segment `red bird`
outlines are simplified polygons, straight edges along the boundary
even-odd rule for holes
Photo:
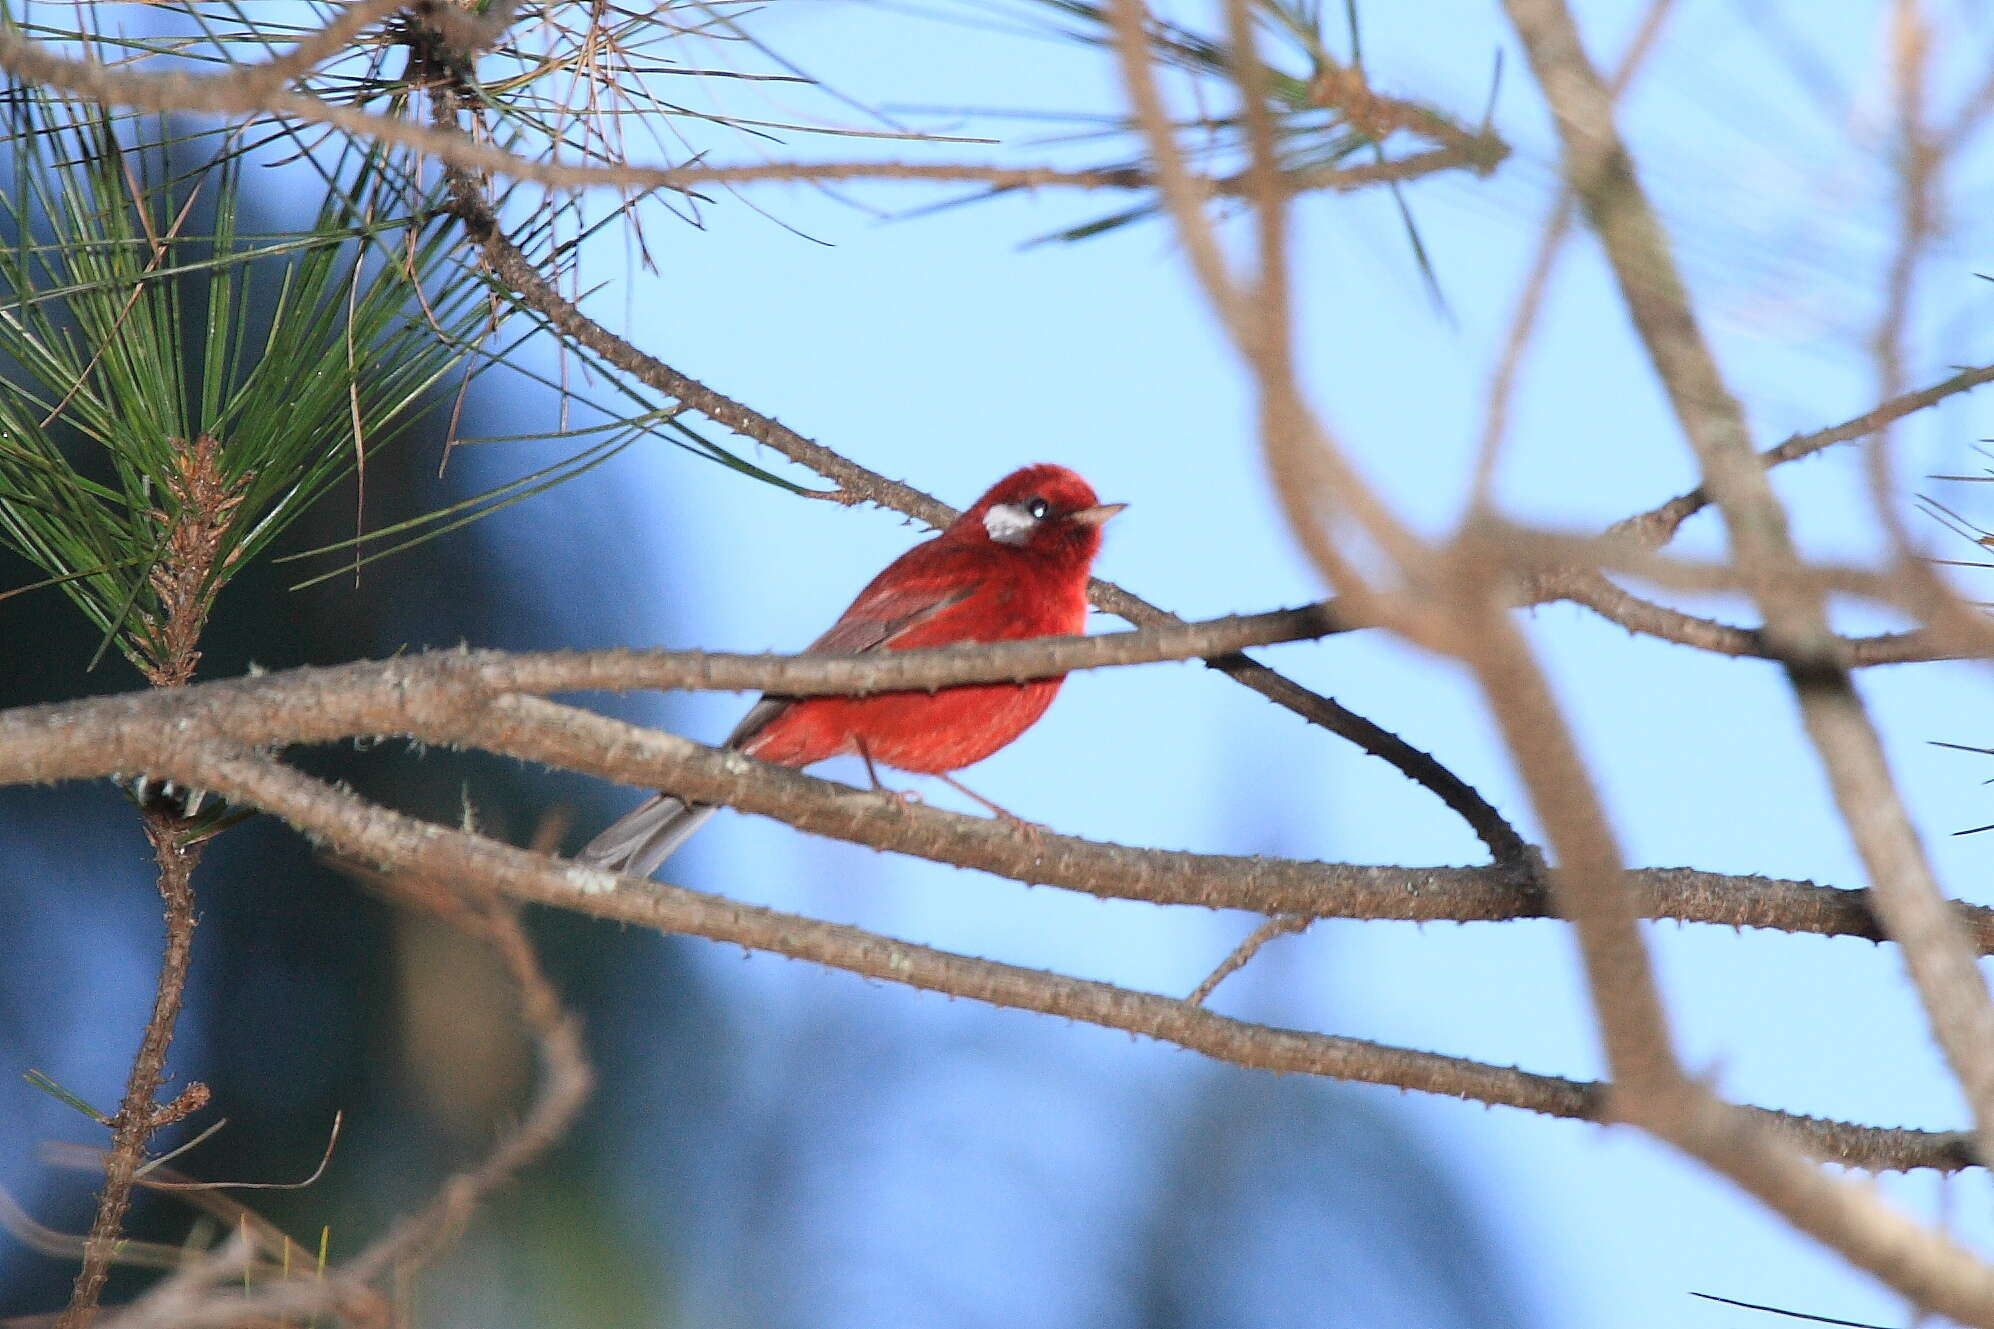
[[[1089,569],[1100,547],[1103,524],[1126,506],[1100,503],[1085,479],[1060,465],[1042,464],[1021,468],[1001,480],[939,535],[901,555],[868,584],[832,627],[811,645],[812,652],[865,652],[1080,634],[1085,626]],[[757,759],[798,768],[839,755],[858,754],[867,762],[938,777],[1006,817],[1010,815],[962,786],[946,774],[980,761],[1015,740],[1046,711],[1064,679],[1058,677],[1022,683],[981,684],[867,696],[765,697],[747,713],[725,744]],[[607,828],[580,852],[579,861],[607,870],[649,875],[717,810],[661,792]]]

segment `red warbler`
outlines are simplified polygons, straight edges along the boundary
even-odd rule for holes
[[[1087,481],[1063,466],[1040,464],[1019,469],[998,482],[940,534],[899,556],[866,586],[831,628],[810,645],[810,651],[866,652],[1080,634],[1085,628],[1089,569],[1100,547],[1103,525],[1126,505],[1100,503]],[[839,755],[859,754],[868,762],[939,777],[1006,817],[1010,816],[949,778],[949,773],[984,759],[1019,737],[1046,711],[1064,680],[1058,677],[1022,683],[981,684],[859,697],[825,696],[792,699],[766,695],[749,711],[725,744],[760,760],[798,768]],[[661,792],[607,828],[582,850],[578,860],[603,869],[649,875],[717,810]]]

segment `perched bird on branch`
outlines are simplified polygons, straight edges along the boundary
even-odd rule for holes
[[[1085,628],[1089,571],[1101,544],[1103,525],[1126,505],[1100,503],[1088,482],[1061,465],[1041,464],[1019,469],[998,482],[940,534],[897,558],[869,583],[810,651],[858,653],[1080,634]],[[875,764],[938,777],[1008,820],[1020,820],[954,781],[948,773],[979,762],[1015,740],[1046,712],[1064,676],[1019,683],[978,684],[866,696],[764,697],[748,712],[725,744],[759,760],[799,768],[836,756],[859,754],[879,788]],[[648,876],[717,810],[661,792],[607,828],[580,852],[579,861],[607,870]]]

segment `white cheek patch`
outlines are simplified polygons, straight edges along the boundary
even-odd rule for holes
[[[1023,507],[1013,504],[996,504],[985,513],[983,521],[990,539],[997,542],[1014,545],[1024,545],[1039,522]]]

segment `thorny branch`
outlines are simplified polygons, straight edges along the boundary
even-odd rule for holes
[[[824,922],[684,889],[581,869],[471,833],[412,819],[324,784],[270,758],[215,739],[183,754],[180,774],[247,806],[257,806],[309,832],[343,855],[429,878],[476,881],[509,895],[609,919],[771,951],[881,980],[1093,1023],[1171,1042],[1238,1065],[1393,1085],[1585,1120],[1601,1120],[1600,1087],[1447,1056],[1233,1020],[1173,998],[928,948],[849,926]],[[1958,1168],[1973,1162],[1957,1134],[1858,1126],[1755,1109],[1752,1115],[1784,1132],[1817,1157],[1864,1168]],[[930,809],[909,809],[910,814],[950,817]]]
[[[185,824],[176,807],[156,800],[140,810],[159,870],[158,885],[165,907],[166,937],[154,1005],[131,1069],[119,1110],[111,1119],[112,1141],[104,1161],[105,1179],[68,1306],[58,1323],[58,1329],[81,1329],[91,1323],[118,1249],[137,1171],[153,1134],[206,1104],[207,1089],[196,1081],[167,1105],[156,1101],[186,988],[196,921],[191,876],[202,855],[202,844],[182,845]]]
[[[1791,437],[1757,454],[1761,465],[1770,469],[1840,444],[1867,439],[1896,422],[1994,380],[1994,364],[1964,369],[1938,383],[1889,399],[1869,411],[1831,427]],[[1708,506],[1711,500],[1706,488],[1699,486],[1653,509],[1615,523],[1610,533],[1627,536],[1646,547],[1658,547],[1669,542],[1685,521]]]

